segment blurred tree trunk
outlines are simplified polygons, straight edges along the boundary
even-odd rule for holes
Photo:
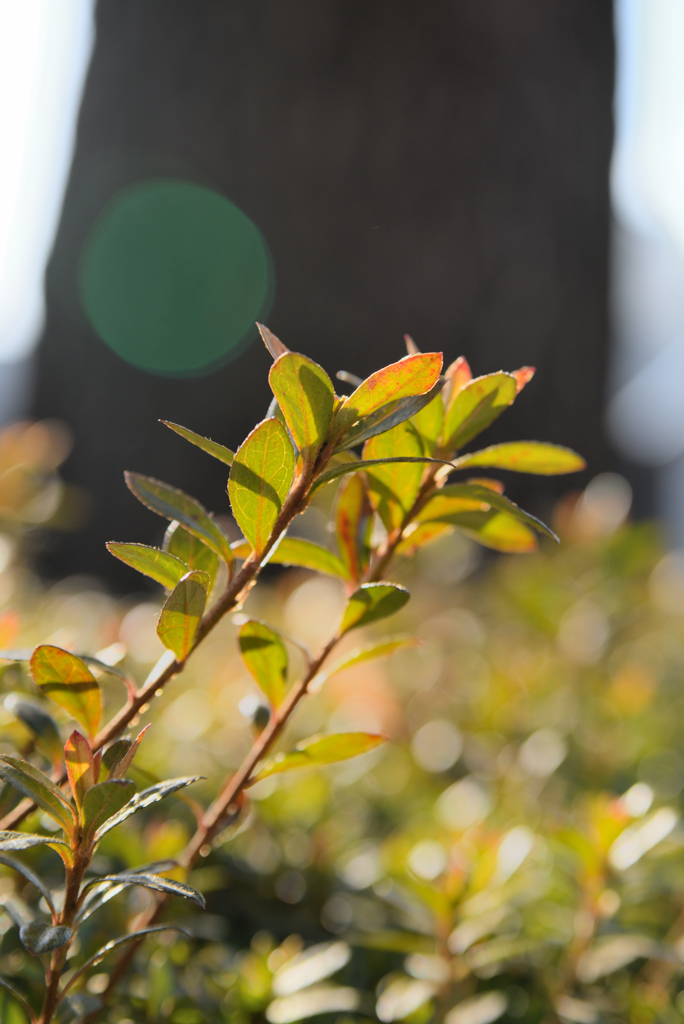
[[[48,321],[40,350],[34,413],[64,419],[76,433],[67,477],[91,492],[93,509],[87,530],[52,547],[50,572],[105,572],[116,586],[134,588],[133,574],[105,554],[104,539],[158,541],[162,526],[124,490],[123,468],[149,473],[183,487],[219,511],[227,510],[222,469],[156,424],[157,417],[170,418],[235,447],[266,408],[268,356],[255,343],[228,366],[207,377],[181,381],[152,376],[125,364],[98,339],[78,309],[77,266],[84,239],[95,218],[119,188],[152,175],[186,176],[215,186],[256,221],[272,248],[278,291],[269,324],[287,344],[316,358],[332,373],[341,367],[362,375],[404,354],[402,335],[408,330],[423,349],[443,349],[447,360],[465,352],[476,373],[536,363],[539,375],[491,439],[535,436],[572,445],[588,456],[592,473],[609,465],[602,424],[607,336],[608,171],[612,133],[613,39],[610,0],[430,0],[249,0],[98,0],[96,45],[85,93],[71,178],[48,278]],[[571,484],[530,481],[512,493],[538,504],[546,490],[566,490]]]

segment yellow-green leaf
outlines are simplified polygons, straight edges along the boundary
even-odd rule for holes
[[[442,361],[441,353],[421,353],[407,356],[397,362],[377,371],[364,381],[351,395],[345,398],[337,413],[335,420],[335,433],[341,434],[350,428],[358,421],[370,415],[390,403],[404,398],[427,394],[435,385],[441,373]]]
[[[188,532],[177,520],[169,525],[165,534],[163,546],[165,551],[179,559],[186,565],[187,569],[203,571],[209,575],[212,585],[215,581],[219,565],[219,559],[216,553],[203,542],[194,535]]]
[[[187,572],[189,567],[180,559],[169,553],[143,544],[133,543],[108,542],[106,545],[111,554],[139,572],[153,579],[167,589],[173,589],[182,576]]]
[[[397,457],[377,459],[368,459],[361,462],[347,463],[336,466],[318,476],[310,491],[310,495],[314,493],[322,486],[341,476],[357,472],[362,469],[366,470],[376,466],[385,465],[392,463],[417,464],[432,464],[452,466],[452,462],[440,459],[436,459],[425,456],[418,457],[410,456],[397,456]]]
[[[350,732],[320,737],[315,737],[297,744],[295,750],[286,754],[282,753],[262,766],[251,782],[256,782],[271,775],[299,768],[313,767],[329,765],[367,752],[387,741],[385,736],[360,732]]]
[[[140,474],[126,472],[125,477],[127,485],[134,495],[147,507],[161,516],[171,521],[177,520],[191,533],[206,544],[230,566],[233,560],[229,541],[219,526],[201,504],[183,492],[164,483]]]
[[[161,420],[161,422],[182,437],[208,454],[220,461],[226,465],[231,466],[234,458],[234,453],[224,446],[214,441],[196,433],[191,430],[170,421]]]
[[[324,370],[312,360],[298,353],[288,352],[280,356],[272,365],[269,375],[269,382],[293,439],[307,464],[314,460],[327,436],[331,424],[335,396],[332,382]]]
[[[93,738],[99,726],[102,713],[102,703],[100,689],[94,677],[84,662],[78,657],[53,645],[41,645],[35,649],[30,661],[30,669],[34,680],[44,693],[73,716],[85,729],[89,737]]]
[[[95,777],[95,768],[92,749],[85,739],[78,731],[74,730],[64,746],[65,761],[70,787],[78,806],[82,806],[85,795],[88,789],[98,781]]]
[[[586,468],[585,460],[569,448],[542,442],[520,441],[493,445],[476,452],[462,456],[454,462],[455,468],[469,468],[475,466],[483,466],[541,475],[552,475],[576,472]]]
[[[487,511],[485,505],[508,514],[531,528],[548,536],[552,539],[558,541],[556,534],[541,521],[516,505],[503,495],[483,485],[482,484],[455,484],[446,486],[426,505],[421,514],[421,520],[428,521],[427,517],[444,522],[453,522],[452,517],[466,511],[476,511],[479,502],[479,511]],[[445,507],[440,511],[437,499],[447,504],[450,499],[455,499],[452,512],[447,512]],[[470,509],[456,507],[460,500],[473,503]]]
[[[364,584],[350,597],[344,612],[341,625],[341,633],[345,633],[354,628],[364,626],[393,614],[404,606],[410,597],[408,590],[396,584],[380,582]]]
[[[387,637],[383,639],[355,649],[342,656],[316,676],[308,688],[309,692],[317,692],[324,683],[335,674],[366,661],[388,656],[400,648],[419,645],[420,641],[413,637],[396,636],[398,637]]]
[[[292,482],[295,463],[295,454],[286,430],[278,419],[271,417],[261,422],[249,435],[236,454],[229,481],[229,494],[234,516],[244,535],[258,555],[264,550],[270,538]]]
[[[437,384],[427,393],[400,398],[387,403],[367,416],[359,420],[335,441],[335,453],[339,454],[351,448],[356,447],[367,440],[390,429],[400,423],[416,415],[425,407],[430,404],[441,391],[444,385],[444,378],[439,378]]]
[[[450,523],[460,529],[479,543],[495,550],[508,553],[529,553],[538,549],[535,535],[526,525],[509,514],[493,510],[487,511],[475,511],[456,513],[450,519]]]
[[[183,662],[191,650],[205,609],[209,584],[208,574],[194,570],[187,573],[179,582],[167,599],[162,609],[157,627],[157,634],[164,645],[174,653],[179,662]]]
[[[403,538],[396,548],[396,554],[407,557],[412,555],[420,548],[453,531],[452,525],[437,521],[423,523],[415,522],[410,525]]]
[[[335,508],[335,532],[341,559],[344,564],[346,578],[353,582],[358,582],[368,565],[370,557],[370,541],[373,515],[364,478],[357,473],[344,482],[338,492]]]
[[[441,434],[444,420],[444,404],[441,391],[426,405],[413,416],[410,421],[420,437],[423,445],[422,453],[429,456],[434,456],[439,438]]]
[[[242,657],[249,671],[272,705],[276,707],[281,703],[285,694],[288,662],[287,652],[284,643],[278,634],[263,623],[250,619],[240,627],[239,642]]]
[[[517,391],[517,383],[512,374],[498,372],[473,379],[460,390],[447,412],[445,420],[442,446],[445,451],[453,451],[460,448],[486,428],[514,401]]]
[[[341,579],[345,578],[345,569],[340,559],[327,549],[305,539],[285,537],[279,544],[269,559],[270,563],[301,567],[326,574]]]
[[[368,489],[371,503],[389,532],[401,526],[408,512],[412,507],[418,494],[426,465],[419,463],[390,462],[367,471]],[[412,422],[408,421],[397,425],[389,431],[373,438],[366,443],[363,453],[364,462],[401,457],[422,457],[424,453],[421,439]]]
[[[61,792],[50,779],[27,761],[11,755],[5,755],[0,758],[0,778],[19,792],[34,802],[68,832],[72,829],[76,819],[74,810]]]

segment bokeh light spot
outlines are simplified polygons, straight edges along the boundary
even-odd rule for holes
[[[94,226],[84,250],[80,272],[81,299],[90,322],[104,342],[123,359],[144,370],[163,375],[190,376],[206,372],[237,355],[254,330],[254,322],[268,314],[273,294],[273,276],[269,250],[257,226],[229,200],[208,188],[182,180],[150,180],[119,193]]]

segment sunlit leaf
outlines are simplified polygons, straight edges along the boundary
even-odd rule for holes
[[[332,764],[368,752],[386,741],[386,737],[380,735],[361,732],[350,732],[308,739],[296,745],[295,750],[287,754],[281,753],[272,760],[263,765],[251,781],[256,782],[271,775],[299,768],[322,766]]]
[[[58,728],[53,718],[39,705],[19,694],[11,693],[4,699],[4,706],[7,711],[21,721],[33,732],[37,739],[38,745],[47,755],[54,764],[61,763],[63,750]]]
[[[405,534],[404,538],[397,546],[395,550],[397,555],[409,556],[422,547],[453,531],[453,527],[447,523],[433,521],[428,523],[417,522],[411,523]]]
[[[264,550],[270,538],[292,482],[295,463],[295,454],[284,426],[274,417],[261,422],[249,435],[236,454],[229,481],[229,494],[234,516],[240,528],[254,550],[259,554]]]
[[[360,420],[338,439],[335,445],[335,453],[340,454],[352,447],[356,447],[371,438],[418,414],[423,408],[431,404],[444,387],[444,379],[440,377],[432,389],[426,393],[397,399],[388,403]]]
[[[410,595],[407,589],[395,584],[380,582],[363,584],[349,599],[344,612],[340,629],[341,633],[345,633],[352,629],[367,625],[373,622],[392,615],[403,607],[409,599]]]
[[[548,536],[552,539],[558,541],[557,536],[542,522],[535,517],[521,509],[502,494],[478,484],[453,484],[445,487],[430,501],[421,514],[421,520],[428,521],[428,517],[446,522],[451,522],[450,514],[444,511],[436,512],[432,503],[439,499],[446,501],[450,499],[462,500],[489,506],[512,516],[529,527]],[[451,514],[457,514],[468,509],[461,509]]]
[[[269,558],[269,563],[301,567],[326,574],[338,578],[346,579],[344,565],[332,552],[306,539],[285,537],[280,542]],[[239,558],[247,558],[251,552],[251,547],[246,541],[241,544],[233,546],[234,555]]]
[[[0,759],[0,778],[22,794],[32,800],[67,831],[73,827],[76,817],[74,810],[62,793],[49,778],[28,762],[12,755],[3,755]]]
[[[46,836],[29,833],[9,831],[0,831],[0,851],[18,851],[41,845],[54,845],[67,846],[63,841],[52,836]]]
[[[309,493],[314,494],[320,487],[341,476],[378,466],[394,463],[412,463],[446,465],[450,466],[453,464],[444,460],[427,457],[400,456],[400,457],[366,460],[359,463],[347,463],[334,467],[318,476]]]
[[[460,356],[450,364],[444,373],[447,381],[444,391],[444,401],[446,409],[449,409],[464,386],[472,380],[472,373],[468,362],[464,356]]]
[[[379,466],[371,471],[367,471],[368,490],[371,502],[389,533],[402,525],[419,492],[425,468],[422,463],[400,463],[394,462]],[[424,453],[422,441],[412,422],[407,421],[366,442],[363,453],[364,463],[399,457],[422,457]]]
[[[506,513],[491,510],[489,511],[474,511],[457,513],[450,517],[449,522],[486,547],[506,553],[529,553],[537,550],[537,541],[534,533],[520,521]]]
[[[228,539],[216,522],[198,501],[182,492],[160,481],[136,473],[126,472],[125,477],[127,485],[134,495],[147,507],[161,516],[171,521],[177,520],[190,532],[210,548],[230,566],[233,560]]]
[[[187,428],[166,420],[161,420],[162,423],[191,443],[218,460],[228,466],[232,465],[234,457],[234,453],[224,446],[212,440],[202,436]]]
[[[444,404],[441,391],[427,404],[411,418],[410,422],[417,432],[422,442],[422,454],[434,456],[439,438],[441,434],[444,420]]]
[[[95,777],[95,767],[91,748],[85,739],[78,731],[74,731],[68,739],[64,749],[66,769],[71,789],[78,806],[82,806],[86,791],[99,780]]]
[[[274,334],[264,325],[257,322],[257,327],[267,349],[272,356],[274,360],[278,358],[290,350],[282,343],[278,337]]]
[[[65,945],[71,940],[73,933],[69,927],[49,925],[37,919],[23,925],[19,930],[19,935],[22,945],[34,956],[50,952]]]
[[[516,380],[517,388],[517,394],[531,381],[535,374],[537,368],[529,366],[524,366],[517,370],[511,372]]]
[[[339,437],[361,420],[376,412],[390,403],[403,399],[427,394],[437,383],[442,369],[442,355],[438,353],[428,353],[407,356],[397,362],[377,371],[368,378],[349,396],[344,400],[335,417],[335,432]]]
[[[122,807],[120,811],[110,818],[100,827],[95,835],[95,839],[98,840],[109,831],[138,811],[160,801],[166,797],[191,784],[201,779],[197,776],[166,780],[146,789],[132,797],[127,804]]]
[[[119,779],[105,781],[90,788],[85,795],[82,814],[84,825],[88,833],[97,837],[97,832],[105,823],[110,821],[130,800],[135,790],[135,786],[132,781]]]
[[[188,571],[188,567],[182,560],[167,552],[141,544],[133,543],[107,542],[106,546],[110,553],[137,571],[153,579],[167,589],[173,589],[184,574]]]
[[[493,422],[514,401],[516,394],[516,380],[511,374],[500,372],[474,378],[462,388],[446,412],[442,447],[448,451],[457,450],[477,435]]]
[[[195,889],[185,884],[172,879],[167,879],[156,875],[131,871],[110,875],[100,876],[88,881],[87,886],[97,885],[103,882],[110,882],[122,884],[129,886],[138,886],[183,897],[193,901],[203,908],[205,907],[204,897]]]
[[[199,570],[207,573],[213,586],[216,579],[219,566],[219,558],[215,551],[210,548],[194,535],[188,532],[177,520],[169,525],[165,534],[163,546],[164,550],[178,558],[191,570]]]
[[[335,532],[341,559],[344,565],[346,578],[353,582],[358,582],[368,565],[370,554],[370,538],[372,527],[372,511],[364,478],[360,474],[355,474],[342,484],[338,492],[335,508]]]
[[[104,750],[102,760],[102,768],[107,778],[132,747],[132,739],[124,737],[115,741],[108,747]]]
[[[286,689],[288,660],[286,648],[278,634],[263,623],[253,620],[249,620],[241,626],[238,639],[242,657],[249,671],[272,705],[276,707],[282,702]]]
[[[484,466],[542,475],[552,475],[576,472],[586,468],[585,460],[571,449],[547,443],[527,441],[520,441],[494,445],[477,452],[462,456],[454,462],[455,468],[469,468],[475,466]]]
[[[41,893],[51,911],[54,912],[54,905],[50,891],[40,877],[22,862],[11,856],[5,853],[0,853],[0,862],[21,874],[26,879]]]
[[[179,662],[183,662],[191,651],[206,605],[209,578],[206,573],[195,570],[185,575],[170,594],[162,608],[157,626],[157,634],[164,646],[173,651]]]
[[[334,389],[330,378],[318,364],[303,355],[287,352],[276,359],[269,372],[269,382],[296,446],[306,462],[310,464],[315,458],[327,436],[332,419],[334,400]]]
[[[94,736],[100,723],[102,712],[102,703],[100,689],[94,677],[82,659],[55,646],[49,645],[41,645],[36,648],[30,660],[30,669],[34,680],[44,693],[73,716],[85,729],[90,739]]]
[[[339,658],[317,675],[308,688],[309,692],[317,692],[324,683],[335,674],[366,661],[388,656],[401,648],[420,645],[415,637],[405,636],[387,637],[375,642],[356,648]]]

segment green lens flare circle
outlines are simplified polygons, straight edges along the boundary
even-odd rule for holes
[[[267,245],[257,226],[229,200],[208,188],[187,181],[155,180],[142,183],[120,193],[97,220],[84,249],[80,269],[80,294],[86,314],[101,339],[123,359],[141,369],[161,375],[190,376],[208,372],[233,358],[254,335],[254,321],[265,318],[270,308],[274,290],[272,263]]]

